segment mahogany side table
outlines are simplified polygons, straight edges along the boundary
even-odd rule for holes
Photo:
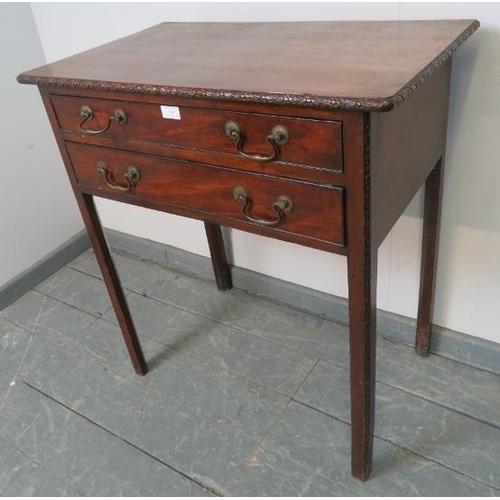
[[[148,370],[92,198],[96,196],[204,220],[217,284],[223,290],[231,288],[231,277],[220,229],[222,225],[347,256],[349,292],[352,447],[352,475],[366,481],[371,471],[374,426],[377,248],[423,183],[425,192],[421,277],[416,343],[416,354],[427,356],[429,347],[452,54],[480,25],[474,20],[444,21],[256,23],[164,23],[120,40],[19,75],[18,82],[38,85],[135,370],[143,376]]]

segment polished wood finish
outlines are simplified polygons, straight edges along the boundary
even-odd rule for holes
[[[231,158],[231,162],[240,160],[243,164],[256,163],[239,157],[235,150],[235,143],[225,134],[225,124],[230,121],[234,121],[240,126],[244,138],[243,151],[265,155],[271,151],[266,139],[275,125],[284,126],[288,131],[290,138],[288,142],[281,146],[277,160],[267,162],[260,168],[266,171],[269,164],[279,162],[311,167],[316,167],[342,171],[342,151],[341,122],[324,121],[252,113],[232,112],[221,110],[174,106],[178,111],[180,119],[162,118],[161,105],[150,103],[141,103],[126,101],[53,96],[52,100],[61,129],[78,135],[72,140],[84,141],[88,138],[93,138],[92,134],[82,134],[79,129],[81,108],[86,105],[94,111],[94,117],[84,125],[89,128],[102,129],[117,109],[123,109],[128,121],[123,125],[113,122],[107,131],[100,133],[101,137],[127,139],[135,142],[127,147],[133,150],[137,141],[154,142],[203,152],[207,155],[212,152],[213,162],[217,163],[217,154],[222,153],[236,157]]]
[[[143,94],[167,95],[222,100],[292,104],[308,107],[373,111],[389,110],[409,96],[432,71],[450,57],[452,53],[480,24],[475,20],[444,20],[436,21],[247,23],[163,23],[138,33],[23,74],[19,81],[46,86],[80,89],[113,90]]]
[[[94,203],[93,197],[89,195],[83,194],[77,198],[79,207],[94,250],[95,255],[105,282],[116,316],[125,341],[126,346],[136,373],[140,375],[145,375],[148,371],[147,365],[144,357],[119,278],[102,229]]]
[[[478,28],[478,21],[457,20],[449,21],[271,23],[165,23],[126,38],[20,75],[19,82],[38,84],[80,209],[88,230],[132,360],[137,371],[144,374],[146,365],[92,199],[98,196],[202,220],[205,225],[217,285],[222,291],[231,287],[231,276],[220,225],[227,226],[347,256],[349,297],[352,446],[352,475],[366,481],[372,468],[375,402],[377,249],[421,185],[426,182],[421,278],[416,351],[425,356],[429,348],[452,52]],[[274,125],[284,125],[290,132],[290,142],[279,146],[276,158],[265,163],[241,157],[223,128],[228,120],[236,121],[244,132],[243,151],[267,155],[270,146],[264,141]],[[117,107],[126,111],[127,125],[111,122],[107,131],[94,135],[78,130],[82,105],[91,106],[96,117],[84,125],[104,129]],[[112,182],[126,186],[124,174],[131,165],[140,170],[141,179],[127,192],[116,191],[96,169],[98,162],[105,162]],[[290,196],[294,207],[270,228],[247,217],[275,220],[277,212],[273,205],[281,194]],[[160,105],[178,106],[181,120],[162,119]],[[245,207],[232,196],[234,187],[243,186],[252,202]]]
[[[213,268],[217,286],[219,290],[224,291],[228,290],[232,288],[232,278],[230,268],[227,259],[221,227],[212,223],[204,222]]]
[[[370,133],[371,137],[372,194],[371,203],[375,225],[373,238],[380,245],[402,213],[424,183],[427,177],[442,155],[445,141],[447,122],[448,96],[452,61],[448,61],[427,81],[423,83],[409,102],[390,113],[371,113]],[[411,129],[411,133],[401,133]]]
[[[148,369],[128,306],[113,259],[108,246],[106,240],[92,196],[84,193],[78,188],[77,180],[73,171],[63,138],[56,133],[55,135],[74,194],[88,234],[109,295],[135,372],[139,375],[147,375]],[[40,90],[43,102],[54,132],[57,126],[57,119],[47,91],[42,88]]]
[[[375,405],[376,309],[377,247],[372,237],[373,227],[373,220],[371,208],[370,141],[370,119],[368,114],[359,114],[357,122],[349,131],[350,135],[346,142],[346,152],[349,167],[347,173],[349,180],[348,184],[354,188],[348,191],[347,202],[347,225],[348,253],[347,257],[349,298],[350,364],[351,396],[351,447],[352,451],[351,470],[354,477],[364,481],[370,476],[372,464]]]
[[[236,219],[245,224],[251,233],[253,224],[242,215],[242,205],[232,197],[235,186],[242,186],[252,200],[251,213],[253,217],[272,221],[277,215],[272,206],[281,195],[286,195],[292,200],[293,206],[280,223],[264,230],[269,235],[278,232],[285,240],[294,241],[296,236],[309,239],[312,246],[316,240],[331,244],[344,245],[343,189],[333,186],[315,185],[205,165],[184,162],[68,142],[66,146],[80,188],[94,188],[100,191],[113,192],[96,169],[97,162],[104,162],[112,172],[117,184],[124,184],[124,175],[130,165],[140,169],[141,177],[134,189],[127,193],[120,193],[123,201],[134,204],[137,199],[145,199],[185,208],[185,213],[194,218],[203,219],[206,214],[213,214],[224,219],[226,225],[235,225],[231,222]]]
[[[441,158],[426,180],[425,189],[422,247],[422,255],[419,298],[419,305],[417,319],[417,329],[415,347],[415,352],[421,356],[428,356],[430,348],[433,302],[437,261],[437,252],[439,233],[439,227],[443,178],[443,158]]]

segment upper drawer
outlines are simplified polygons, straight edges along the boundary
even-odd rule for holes
[[[342,126],[341,122],[298,118],[187,107],[163,108],[160,104],[78,97],[52,96],[52,101],[61,130],[89,136],[151,142],[228,155],[261,165],[281,163],[338,171],[342,171]]]

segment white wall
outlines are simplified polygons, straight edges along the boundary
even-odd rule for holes
[[[0,90],[1,100],[0,135],[2,157],[0,167],[0,287],[70,238],[82,228],[83,224],[74,204],[64,169],[36,88],[19,85],[16,81],[17,73],[46,63],[43,54],[31,9],[29,4],[0,3]]]
[[[211,3],[157,3],[71,4],[37,3],[32,6],[47,61],[52,61],[131,33],[163,21],[262,21],[447,18],[479,18],[483,27],[457,53],[454,60],[447,168],[445,182],[442,235],[434,322],[440,325],[500,343],[500,170],[499,165],[500,149],[500,5],[475,3],[447,4],[425,3],[371,3],[367,4],[311,3]],[[237,265],[316,289],[342,296],[347,295],[345,258],[236,231],[232,231],[234,261]],[[415,318],[418,292],[421,226],[421,192],[412,203],[380,249],[378,304],[380,308]],[[102,200],[99,205],[104,224],[111,228],[183,248],[199,254],[209,255],[201,223]]]

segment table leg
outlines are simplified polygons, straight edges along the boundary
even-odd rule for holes
[[[354,250],[348,254],[349,302],[350,367],[351,391],[351,468],[353,476],[363,481],[367,480],[371,472],[373,449],[375,406],[375,372],[376,350],[376,293],[377,271],[377,249],[370,249],[371,245],[366,243],[364,250]]]
[[[205,228],[207,237],[217,286],[219,290],[224,291],[232,288],[232,281],[231,272],[227,260],[221,228],[219,225],[211,223],[205,222]]]
[[[123,291],[114,263],[112,259],[95,206],[94,201],[91,195],[84,194],[77,197],[81,213],[93,247],[97,261],[101,270],[123,337],[136,373],[140,375],[145,375],[148,370]]]
[[[431,326],[436,268],[440,214],[443,172],[443,161],[442,157],[427,178],[425,185],[425,192],[422,247],[422,253],[418,312],[415,351],[419,356],[428,356],[430,347]]]

